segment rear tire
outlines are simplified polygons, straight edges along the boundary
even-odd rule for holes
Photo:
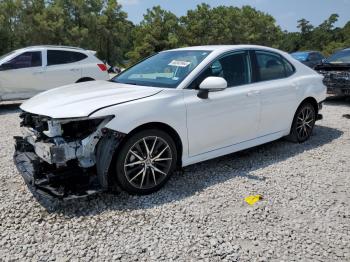
[[[172,138],[166,133],[160,130],[154,129],[148,129],[139,132],[131,136],[117,153],[115,166],[117,183],[123,190],[131,194],[146,195],[154,192],[160,189],[169,179],[176,167],[177,159],[177,152],[175,144]]]
[[[79,83],[91,81],[95,81],[95,79],[86,77],[84,78],[82,78],[75,82],[78,83]]]
[[[315,109],[311,103],[307,102],[305,102],[299,106],[293,120],[290,136],[289,134],[288,139],[294,142],[301,143],[302,143],[308,140],[312,134],[316,119],[316,113]]]

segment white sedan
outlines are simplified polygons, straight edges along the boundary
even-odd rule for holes
[[[74,83],[95,80],[108,80],[109,76],[107,72],[107,66],[97,58],[94,51],[86,50],[80,48],[59,46],[33,46],[17,50],[0,57],[0,101],[27,99],[40,92],[48,90],[52,88]]]
[[[23,137],[16,137],[15,163],[25,179],[37,192],[43,192],[62,199],[86,195],[96,192],[118,188],[133,194],[149,194],[161,188],[176,169],[227,154],[259,145],[287,136],[293,141],[301,143],[310,138],[316,121],[322,117],[319,113],[321,102],[326,98],[326,89],[319,74],[294,59],[287,53],[267,47],[244,45],[231,46],[207,46],[183,48],[161,52],[135,65],[114,78],[110,82],[96,81],[68,86],[42,93],[21,105]]]

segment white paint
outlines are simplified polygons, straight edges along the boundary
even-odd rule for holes
[[[274,49],[256,46],[204,46],[185,48],[181,50],[202,50],[211,51],[207,58],[196,68],[192,71],[176,89],[136,86],[127,85],[100,81],[68,86],[49,91],[32,98],[21,106],[23,110],[56,118],[85,117],[101,117],[111,115],[115,116],[105,127],[125,133],[130,132],[141,125],[153,122],[163,123],[173,128],[179,135],[183,148],[182,162],[184,166],[265,143],[282,137],[289,134],[293,117],[300,103],[307,97],[315,98],[318,103],[326,98],[326,88],[322,82],[322,77],[314,71],[295,60],[288,54]],[[296,72],[288,78],[249,84],[225,89],[218,92],[210,92],[208,100],[197,98],[198,90],[184,89],[211,61],[226,52],[253,49],[272,51],[281,54],[294,65]]]

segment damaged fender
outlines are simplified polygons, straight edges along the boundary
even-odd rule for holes
[[[109,190],[113,184],[111,180],[110,172],[110,168],[113,157],[121,141],[125,136],[125,134],[111,130],[112,129],[103,128],[103,136],[100,140],[97,146],[96,151],[96,167],[98,179],[99,183],[103,190]]]

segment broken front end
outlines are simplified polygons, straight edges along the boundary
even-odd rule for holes
[[[22,137],[15,137],[15,148],[14,161],[18,169],[28,186],[36,192],[42,195],[63,199],[82,197],[104,191],[110,190],[113,184],[109,175],[109,167],[116,149],[124,134],[105,128],[106,124],[114,117],[94,118],[52,119],[48,117],[32,114],[24,111],[20,116],[22,120],[21,123]]]
[[[350,96],[350,64],[323,64],[319,65],[315,68],[318,72],[324,76],[324,80],[323,81],[324,83],[327,87],[327,93],[337,95],[341,95]]]

